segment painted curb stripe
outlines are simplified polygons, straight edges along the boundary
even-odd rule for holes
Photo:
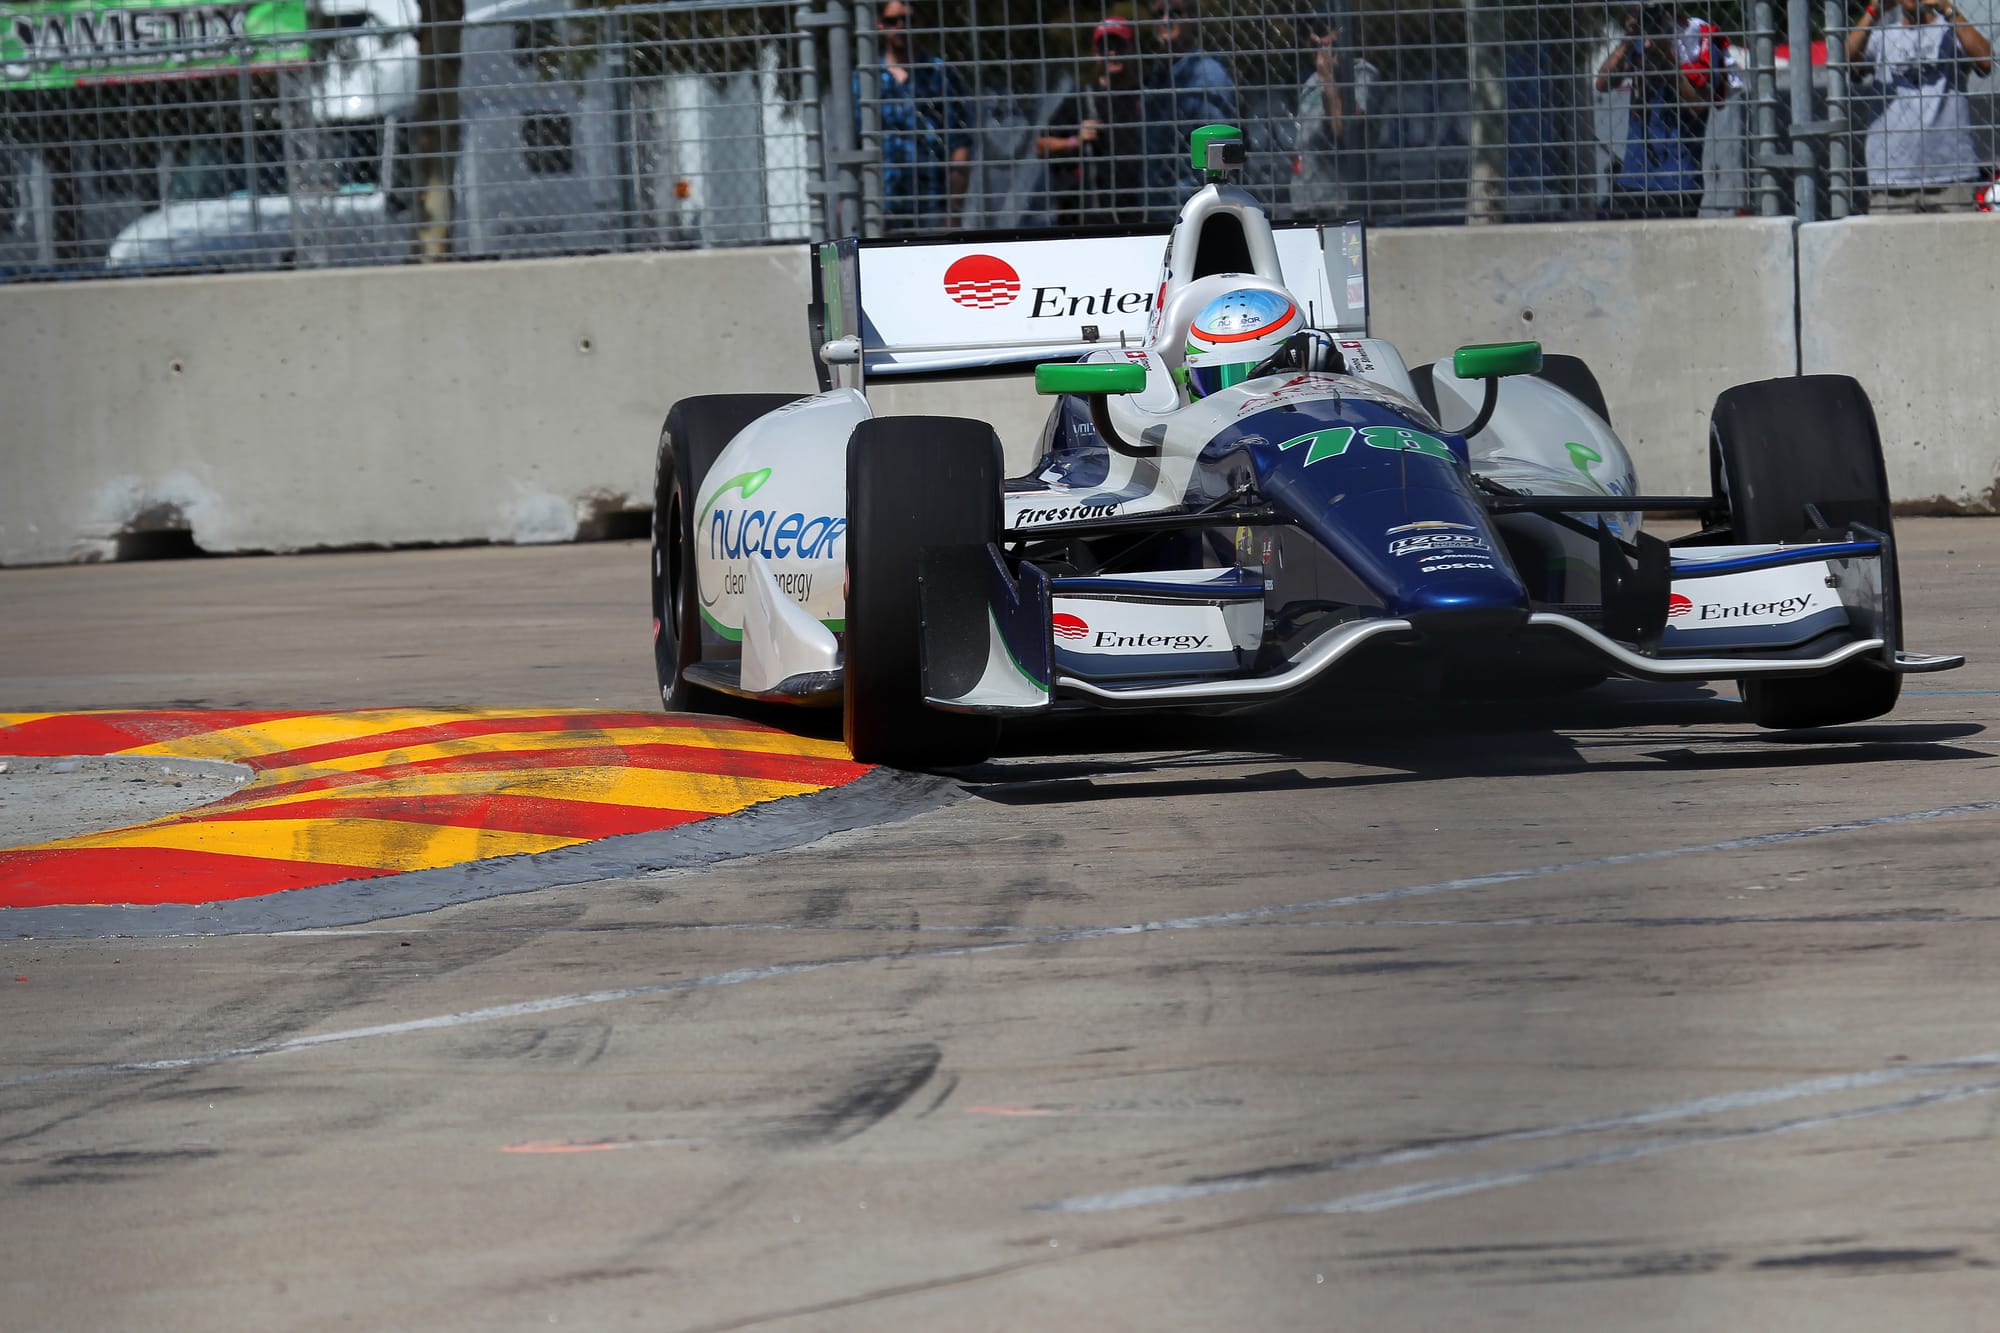
[[[38,908],[89,904],[105,907],[188,903],[191,883],[228,888],[214,900],[255,897],[339,881],[373,878],[387,873],[378,868],[250,857],[187,849],[142,848],[87,848],[0,852],[0,897],[8,908]]]
[[[375,783],[405,783],[432,775],[491,773],[511,791],[530,784],[537,769],[602,767],[617,762],[626,768],[733,777],[743,780],[788,784],[786,795],[797,789],[836,786],[852,779],[856,767],[852,762],[693,749],[677,746],[622,746],[611,756],[600,750],[577,749],[527,756],[511,750],[440,758],[413,764],[391,764],[357,771],[328,773],[309,778],[288,778],[286,770],[269,774],[258,785],[224,797],[209,809],[276,803],[282,799]],[[468,777],[433,786],[435,791],[463,791],[474,785]]]
[[[473,826],[496,831],[557,836],[574,835],[578,842],[669,827],[710,816],[701,811],[664,811],[659,808],[537,798],[506,793],[466,793],[441,797],[416,804],[401,796],[383,796],[372,790],[362,795],[301,800],[278,807],[291,819],[392,819],[412,822]],[[264,820],[271,817],[262,809],[224,811],[210,816],[207,822]]]
[[[381,776],[436,772],[510,770],[613,765],[826,785],[852,777],[856,766],[852,760],[730,749],[725,750],[646,741],[589,745],[576,733],[549,737],[547,745],[523,744],[521,737],[507,736],[503,746],[470,750],[462,741],[451,752],[435,753],[436,747],[421,747],[412,751],[388,751],[328,760],[316,765],[264,770],[263,779],[275,785],[299,780],[304,773],[320,777],[341,773]]]
[[[438,774],[414,774],[379,779],[334,790],[287,795],[265,803],[240,802],[224,808],[234,816],[237,812],[264,811],[269,818],[285,818],[290,804],[302,800],[348,800],[380,794],[414,801],[493,793],[542,798],[547,801],[641,806],[718,815],[764,801],[816,791],[829,784],[779,782],[760,779],[740,779],[728,774],[683,773],[645,769],[627,769],[602,765],[556,769]],[[206,818],[214,807],[181,818]]]
[[[493,720],[473,720],[376,732],[294,749],[263,754],[249,763],[261,770],[304,765],[331,766],[332,761],[379,753],[430,749],[432,753],[452,753],[450,742],[502,735],[521,736],[521,749],[536,748],[529,738],[538,733],[559,733],[571,739],[594,736],[613,743],[627,735],[654,743],[820,757],[852,762],[844,745],[784,735],[746,723],[732,726],[725,720],[660,715],[657,719],[628,713],[513,717]]]
[[[245,711],[0,715],[0,754],[73,755],[97,753],[220,760],[246,765],[258,774],[250,785],[212,804],[129,827],[0,851],[0,908],[134,904],[209,904],[382,874],[433,871],[474,861],[548,853],[605,838],[664,831],[771,801],[842,786],[872,770],[850,760],[843,746],[731,719],[575,710],[396,709],[335,714]]]
[[[299,712],[177,712],[125,711],[77,714],[24,714],[0,713],[0,753],[41,757],[114,754],[163,742],[173,742],[211,732],[220,727],[235,727],[299,717]],[[158,753],[187,757],[204,757],[190,749],[169,745]]]

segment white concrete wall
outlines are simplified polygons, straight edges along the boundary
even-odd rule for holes
[[[674,399],[694,392],[810,391],[814,382],[803,319],[810,284],[805,247],[332,272],[0,286],[0,564],[103,558],[120,532],[187,524],[204,550],[236,551],[423,542],[567,540],[592,513],[649,506],[657,427]],[[1468,342],[1530,337],[1591,362],[1649,491],[1703,490],[1708,410],[1723,387],[1804,369],[1855,373],[1877,401],[1897,496],[1995,508],[2000,451],[1983,409],[2000,360],[2000,223],[1986,217],[1845,220],[1796,230],[1805,344],[1794,349],[1794,228],[1784,220],[1379,230],[1370,237],[1374,328],[1419,365]],[[1023,377],[874,388],[878,411],[980,415],[1000,428],[1012,472],[1024,470],[1047,409]]]
[[[1739,382],[1795,373],[1792,224],[1784,219],[1373,230],[1368,237],[1371,332],[1395,343],[1412,366],[1444,358],[1465,343],[1536,338],[1550,351],[1586,359],[1603,388],[1615,428],[1633,456],[1641,488],[1654,493],[1707,493],[1707,421],[1717,393]]]
[[[1802,369],[1807,373],[1843,373],[1855,376],[1869,392],[1883,437],[1892,493],[1899,501],[1939,500],[1985,513],[2000,509],[2000,433],[1995,430],[1993,409],[2000,380],[2000,218],[1966,214],[1916,217],[1864,217],[1799,227]]]
[[[650,507],[658,429],[671,400],[686,393],[814,389],[803,317],[810,283],[803,247],[429,267],[0,287],[0,564],[103,558],[121,529],[172,526],[176,512],[207,551],[278,550],[375,543],[570,540],[593,510]]]

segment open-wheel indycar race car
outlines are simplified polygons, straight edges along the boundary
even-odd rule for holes
[[[651,569],[657,676],[667,709],[718,707],[735,698],[844,707],[846,740],[859,760],[914,766],[972,762],[990,752],[1002,720],[1081,707],[1234,710],[1281,701],[1333,672],[1376,680],[1580,689],[1614,675],[1654,681],[1736,680],[1751,719],[1770,728],[1812,727],[1874,717],[1894,707],[1903,673],[1954,668],[1963,658],[1904,651],[1889,495],[1873,409],[1854,379],[1821,375],[1745,384],[1723,392],[1712,411],[1710,495],[1643,494],[1589,368],[1529,343],[1476,345],[1414,370],[1367,329],[1365,242],[1360,226],[1274,228],[1254,198],[1225,179],[1241,141],[1229,127],[1206,127],[1192,146],[1211,181],[1184,204],[1155,271],[1159,236],[824,244],[816,251],[813,316],[821,392],[687,397],[670,410],[660,443]],[[1055,397],[1033,465],[1009,478],[992,425],[956,417],[874,415],[868,379],[991,372],[1033,365],[1037,390]],[[1642,514],[1666,510],[1699,522],[1669,544],[1641,530]]]

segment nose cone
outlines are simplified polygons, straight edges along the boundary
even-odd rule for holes
[[[1518,582],[1497,572],[1469,571],[1462,577],[1433,579],[1409,590],[1394,613],[1408,619],[1424,637],[1438,639],[1501,638],[1525,624],[1529,610],[1525,591]]]

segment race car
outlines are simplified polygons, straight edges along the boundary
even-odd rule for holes
[[[1904,651],[1889,496],[1872,406],[1854,379],[1819,375],[1746,384],[1723,392],[1712,411],[1710,495],[1644,494],[1588,366],[1528,342],[1464,346],[1446,363],[1408,367],[1392,345],[1367,335],[1366,238],[1360,226],[1275,228],[1254,198],[1228,180],[1242,147],[1233,127],[1196,132],[1193,159],[1210,181],[1181,208],[1153,280],[1132,271],[1159,236],[827,244],[817,247],[812,315],[819,393],[695,396],[673,405],[660,438],[652,552],[655,663],[666,709],[724,709],[740,698],[843,708],[845,737],[857,759],[914,768],[975,762],[992,751],[1002,721],[1069,709],[1191,708],[1221,713],[1279,702],[1331,677],[1466,689],[1491,683],[1581,689],[1614,675],[1656,681],[1737,680],[1750,718],[1769,728],[1814,727],[1867,719],[1894,707],[1903,673],[1949,669],[1964,659]],[[1054,398],[1033,465],[1009,478],[994,426],[962,417],[875,415],[868,380],[1032,368],[1036,391]],[[1642,516],[1663,511],[1697,520],[1670,544],[1642,530]]]

